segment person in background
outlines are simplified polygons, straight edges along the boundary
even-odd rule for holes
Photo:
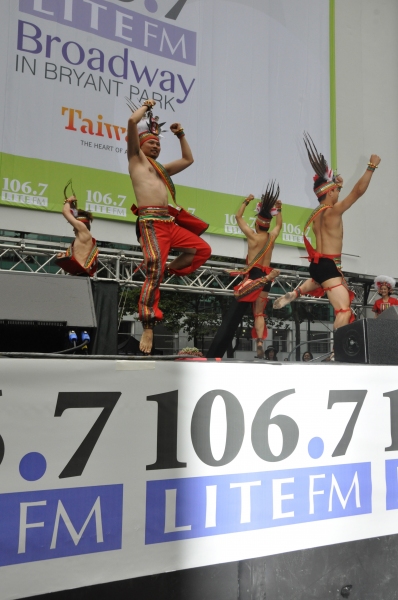
[[[277,361],[277,354],[275,348],[272,346],[268,346],[264,353],[264,359],[270,361]]]
[[[396,284],[396,281],[391,277],[382,275],[375,278],[374,281],[376,287],[381,298],[376,301],[373,306],[372,310],[375,314],[375,319],[385,310],[389,308],[394,305],[398,305],[398,299],[391,297]]]
[[[313,360],[313,356],[311,352],[307,351],[303,353],[302,357],[302,361],[304,362],[308,362]]]

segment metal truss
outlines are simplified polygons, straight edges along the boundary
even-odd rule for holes
[[[69,244],[33,240],[13,237],[0,237],[0,270],[55,274],[61,276],[67,275],[55,263],[58,252],[64,252]],[[230,277],[226,271],[242,268],[242,264],[209,261],[191,275],[181,277],[173,275],[166,277],[160,287],[164,289],[201,294],[220,295],[232,295],[234,286],[240,278]],[[100,280],[113,280],[126,287],[141,287],[145,278],[143,256],[140,251],[100,248],[98,269],[94,278]],[[352,306],[358,318],[363,318],[368,302],[373,303],[376,292],[371,293],[368,299],[373,277],[367,275],[361,276],[353,275],[346,279],[356,295]],[[282,269],[269,295],[273,299],[294,289],[309,277],[308,273],[299,271]],[[303,297],[298,301],[308,303],[328,303],[326,298],[318,299]]]

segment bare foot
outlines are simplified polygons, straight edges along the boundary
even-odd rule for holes
[[[144,329],[142,334],[139,347],[141,351],[145,354],[149,354],[151,352],[153,341],[153,329],[149,328],[145,328],[147,329]]]
[[[277,277],[279,276],[280,272],[280,270],[276,269],[272,269],[272,271],[267,275],[267,279],[268,281],[272,281]]]
[[[289,292],[283,296],[278,298],[274,303],[273,306],[274,309],[280,309],[282,308],[293,301],[297,298],[297,295],[295,291],[291,291],[293,292]]]
[[[264,358],[263,341],[262,339],[257,339],[257,358],[261,358],[260,359]]]

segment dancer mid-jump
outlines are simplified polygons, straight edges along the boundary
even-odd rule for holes
[[[64,218],[72,225],[75,239],[66,252],[58,253],[56,263],[59,266],[66,272],[73,275],[92,276],[96,273],[98,265],[98,255],[99,253],[95,238],[91,234],[91,225],[93,218],[92,213],[77,208],[77,200],[72,188],[73,195],[69,197],[66,196],[66,191],[71,182],[70,180],[64,190],[65,199],[62,211]]]
[[[174,186],[170,177],[184,170],[193,163],[193,156],[180,123],[174,123],[169,128],[180,141],[181,154],[180,158],[163,166],[156,161],[160,152],[159,130],[155,119],[150,119],[146,122],[141,122],[142,118],[155,104],[155,100],[146,100],[142,106],[133,112],[128,121],[128,150],[129,170],[138,206],[140,240],[146,264],[146,277],[139,300],[139,314],[144,330],[140,343],[140,350],[149,355],[153,344],[153,329],[155,321],[163,318],[162,312],[158,307],[160,295],[160,284],[163,278],[166,262],[170,249],[174,248],[182,250],[182,254],[172,261],[168,268],[171,274],[186,275],[193,272],[211,256],[211,248],[205,241],[188,230],[175,224],[173,216],[168,211],[168,190],[174,195]]]
[[[252,302],[254,321],[254,327],[252,331],[252,337],[257,341],[257,358],[264,358],[263,341],[267,336],[267,330],[265,318],[265,310],[268,298],[268,293],[271,288],[271,282],[279,275],[280,271],[270,266],[274,245],[282,226],[281,202],[279,198],[279,186],[272,183],[267,186],[266,192],[262,196],[261,201],[257,207],[258,213],[255,224],[255,232],[250,228],[243,218],[244,210],[255,197],[250,194],[243,202],[236,215],[237,222],[248,243],[247,267],[239,271],[230,271],[231,275],[241,274],[245,276],[243,282],[235,288],[235,299],[239,302]],[[271,221],[273,216],[277,217],[274,228],[269,232]]]
[[[313,212],[307,222],[304,231],[312,224],[316,240],[315,250],[304,235],[304,239],[310,262],[309,272],[312,278],[307,280],[295,290],[276,300],[274,304],[274,309],[278,309],[295,300],[300,296],[308,294],[317,297],[323,296],[325,292],[335,311],[334,330],[349,323],[354,317],[350,305],[354,295],[347,287],[341,268],[341,257],[343,241],[343,227],[342,216],[366,191],[374,172],[381,160],[379,156],[372,154],[365,172],[345,199],[339,201],[339,194],[342,187],[343,179],[339,176],[334,176],[323,155],[318,152],[310,136],[305,134],[304,140],[310,162],[315,171],[314,182],[314,191],[320,204]]]

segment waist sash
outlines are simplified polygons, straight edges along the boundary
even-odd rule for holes
[[[227,270],[230,276],[247,275],[253,267],[258,266],[257,264],[267,253],[273,246],[274,241],[272,239],[270,235],[269,236],[268,241],[262,249],[258,253],[250,263],[245,268],[237,270]]]
[[[174,222],[174,217],[169,214],[168,207],[149,206],[147,207],[142,207],[137,209],[137,213],[141,222],[149,221],[153,221]]]
[[[74,240],[66,251],[64,256],[56,260],[56,264],[66,272],[72,275],[87,275],[91,277],[94,275],[98,267],[98,256],[99,252],[96,244],[96,240],[92,237],[93,246],[83,266],[75,259],[73,252]]]

